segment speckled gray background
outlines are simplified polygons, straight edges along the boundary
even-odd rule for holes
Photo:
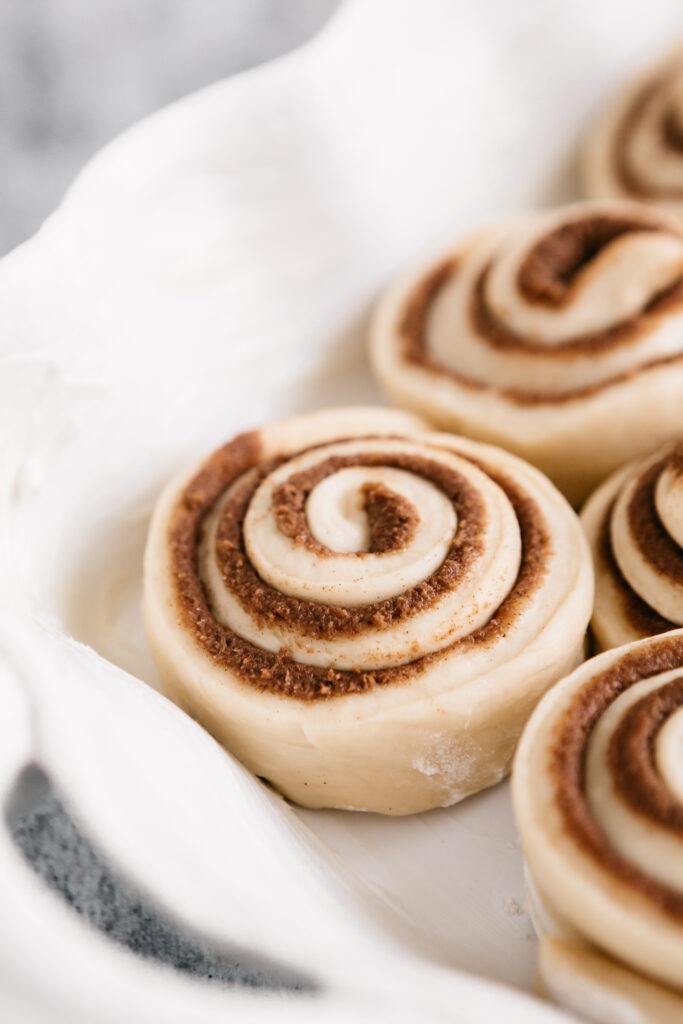
[[[108,140],[148,113],[200,87],[286,52],[312,36],[338,5],[340,0],[0,0],[0,256],[30,236],[58,203],[63,192],[85,161]],[[15,839],[40,876],[94,926],[141,955],[155,958],[182,971],[223,982],[262,986],[309,989],[307,981],[256,963],[236,953],[232,957],[207,949],[192,936],[182,934],[109,870],[78,830],[51,788],[41,787],[35,803],[12,824]]]
[[[286,52],[312,36],[338,6],[340,0],[0,0],[0,256],[31,235],[55,206],[80,167],[102,145],[141,117],[200,87]]]

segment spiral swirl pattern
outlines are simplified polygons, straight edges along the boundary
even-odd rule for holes
[[[667,440],[683,422],[683,230],[677,223],[636,204],[581,204],[548,214],[535,214],[485,232],[464,244],[455,254],[391,289],[378,308],[372,331],[371,354],[376,375],[396,403],[430,416],[446,428],[505,445],[546,471],[572,500],[579,500],[616,465],[644,450],[643,423],[648,422],[648,443]]]
[[[637,461],[616,472],[595,492],[582,511],[581,519],[593,550],[596,573],[596,599],[592,625],[593,634],[599,647],[605,649],[683,626],[683,444],[677,442],[666,446],[646,459]]]
[[[217,451],[182,485],[173,484],[160,501],[150,532],[145,569],[145,613],[148,635],[167,690],[256,771],[296,800],[402,812],[452,801],[502,775],[525,717],[541,692],[577,659],[590,607],[591,569],[578,521],[557,492],[541,476],[509,455],[448,436],[425,433],[411,416],[364,409],[314,414],[240,437]],[[508,715],[500,737],[485,744],[478,731],[492,730],[498,700]],[[547,646],[557,629],[559,647],[549,658]],[[459,738],[459,722],[467,716],[467,734]]]
[[[613,650],[589,661],[551,691],[535,711],[522,738],[513,769],[513,798],[527,863],[537,894],[559,929],[567,926],[631,967],[676,988],[683,988],[683,631],[678,630]]]
[[[599,119],[588,137],[583,156],[583,176],[587,194],[599,199],[616,198],[631,199],[651,204],[678,216],[683,215],[683,48],[679,48],[639,75],[618,94]]]

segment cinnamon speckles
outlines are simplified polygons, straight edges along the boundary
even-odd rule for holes
[[[638,312],[595,331],[586,332],[549,344],[546,338],[517,331],[495,310],[488,297],[490,277],[498,255],[495,251],[469,286],[468,324],[454,325],[453,346],[458,346],[458,331],[470,330],[480,346],[508,354],[542,359],[570,365],[576,358],[612,352],[641,340],[657,329],[665,316],[683,312],[683,275],[652,293]],[[560,312],[579,300],[585,271],[616,241],[627,236],[672,229],[654,217],[629,217],[593,212],[567,221],[548,231],[530,249],[519,265],[516,283],[520,301]],[[448,259],[424,275],[407,299],[398,326],[404,360],[474,391],[490,391],[517,405],[561,404],[592,398],[607,388],[626,382],[637,372],[654,369],[683,359],[683,330],[680,352],[645,358],[634,370],[610,372],[591,384],[550,390],[497,384],[439,362],[431,352],[429,343],[430,317],[443,290],[455,282],[466,257]]]
[[[330,551],[312,536],[306,517],[306,502],[313,488],[327,476],[340,469],[359,464],[373,464],[359,460],[337,461],[326,462],[279,485],[273,496],[273,512],[275,520],[281,532],[296,543],[303,544],[319,553],[333,557],[335,553]],[[363,486],[364,499],[363,506],[368,519],[370,535],[369,553],[379,553],[399,549],[410,542],[419,521],[419,514],[407,499],[379,483],[369,483]]]
[[[441,488],[453,503],[459,522],[459,527],[445,561],[434,574],[398,596],[380,602],[349,608],[296,599],[265,585],[251,565],[243,546],[242,527],[251,498],[257,486],[256,482],[238,489],[223,508],[216,534],[216,559],[224,582],[247,612],[265,625],[280,623],[294,625],[308,636],[322,639],[342,635],[352,635],[370,627],[391,626],[434,604],[444,592],[458,586],[481,551],[484,509],[477,492],[462,475],[434,460],[423,459],[398,453],[392,456],[363,454],[323,459],[314,469],[294,474],[285,487],[278,487],[274,497],[278,524],[285,522],[291,538],[334,558],[334,553],[328,551],[311,536],[305,517],[305,505],[312,488],[333,473],[355,466],[389,466],[421,475]],[[291,514],[285,517],[283,505],[286,500]]]
[[[312,488],[327,476],[352,466],[389,466],[422,476],[441,490],[453,504],[458,525],[447,557],[432,575],[399,595],[373,604],[347,607],[297,599],[266,584],[252,566],[244,545],[243,524],[251,499],[263,478],[283,460],[262,460],[257,434],[240,438],[211,456],[182,492],[171,520],[168,546],[179,618],[208,656],[254,688],[309,702],[406,682],[429,665],[471,644],[494,644],[503,639],[545,577],[552,554],[551,534],[535,501],[513,480],[481,463],[475,463],[499,484],[516,512],[522,538],[522,560],[517,578],[508,595],[484,626],[443,649],[423,656],[416,650],[410,662],[372,671],[341,670],[297,661],[284,649],[274,654],[242,638],[216,618],[201,572],[199,550],[205,521],[223,497],[215,537],[215,559],[226,587],[253,621],[267,625],[283,623],[312,638],[352,636],[368,628],[387,628],[429,608],[442,594],[457,587],[481,552],[484,509],[476,488],[460,473],[439,460],[437,448],[433,458],[403,453],[398,437],[394,454],[362,452],[352,456],[323,456],[312,469],[293,474],[273,492],[273,510],[278,529],[297,545],[319,546],[327,559],[335,557],[311,536],[304,509]],[[365,511],[369,518],[371,551],[378,553],[395,551],[409,542],[420,513],[407,501],[384,486],[372,484],[364,488]]]
[[[683,918],[683,896],[641,871],[616,851],[594,817],[585,794],[585,757],[592,730],[613,701],[634,684],[683,665],[683,636],[665,635],[654,639],[646,645],[627,650],[620,658],[579,690],[563,716],[549,754],[557,802],[566,830],[589,856],[667,913],[678,919]],[[613,737],[610,756],[618,788],[641,813],[679,832],[681,811],[663,792],[652,762],[652,740],[666,719],[683,702],[683,681],[679,677],[665,688],[635,705]]]
[[[646,230],[661,230],[661,225],[641,219],[617,217],[596,213],[594,215],[560,225],[546,235],[531,248],[519,269],[518,276],[518,288],[528,301],[552,307],[565,307],[574,296],[583,270],[614,240],[626,234]]]
[[[414,535],[419,521],[419,512],[405,497],[378,483],[368,483],[363,486],[364,510],[368,519],[370,536],[369,553],[384,553],[402,548],[408,544]],[[468,529],[468,524],[461,521],[461,533]]]

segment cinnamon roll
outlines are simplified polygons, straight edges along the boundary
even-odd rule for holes
[[[683,431],[683,225],[643,206],[624,203],[583,203],[549,213],[532,214],[465,241],[455,252],[391,288],[379,305],[371,330],[371,359],[377,377],[395,403],[428,416],[440,426],[507,447],[547,473],[572,502],[578,502],[615,467]]]
[[[580,1017],[598,1024],[612,1024],[631,1021],[635,1024],[679,1024],[683,1018],[683,994],[661,985],[605,956],[589,945],[569,939],[553,937],[542,939],[539,946],[538,963],[538,986],[540,993]]]
[[[683,216],[683,46],[679,46],[635,77],[608,105],[588,136],[583,154],[582,169],[586,194],[596,198],[625,198],[651,204],[678,216]]]
[[[297,803],[405,814],[453,802],[499,780],[506,773],[521,728],[542,692],[578,662],[592,602],[592,565],[579,520],[553,486],[534,469],[503,451],[426,430],[412,415],[360,408],[314,413],[238,436],[164,491],[154,512],[145,556],[144,615],[148,638],[166,692],[255,773]]]
[[[636,460],[609,477],[588,500],[581,514],[582,523],[592,548],[596,573],[596,596],[591,628],[598,649],[606,649],[683,626],[683,443],[677,442],[666,446],[644,460]]]
[[[513,765],[513,803],[534,899],[534,918],[540,930],[617,962],[614,967],[633,979],[631,997],[635,1002],[638,988],[657,992],[657,985],[680,1002],[683,984],[683,631],[678,630],[632,643],[590,659],[543,698],[524,731]],[[552,970],[541,972],[558,981]]]

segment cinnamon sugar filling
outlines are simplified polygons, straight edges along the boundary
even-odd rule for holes
[[[410,543],[416,532],[420,519],[418,512],[408,499],[379,483],[368,483],[363,486],[363,507],[368,520],[370,537],[368,553],[379,554],[402,549]]]
[[[242,527],[250,501],[261,479],[250,480],[236,490],[223,508],[216,534],[215,557],[224,583],[253,619],[265,626],[284,624],[295,627],[307,636],[323,639],[359,633],[367,629],[388,627],[432,606],[442,595],[455,589],[466,576],[483,550],[482,534],[485,523],[485,508],[475,488],[459,473],[434,461],[398,454],[391,456],[383,453],[331,457],[313,468],[296,474],[275,492],[276,509],[281,510],[285,499],[292,514],[286,520],[288,536],[333,558],[338,556],[314,540],[309,531],[304,508],[309,494],[318,483],[338,471],[355,466],[389,466],[415,473],[429,480],[441,489],[453,504],[459,524],[446,559],[435,573],[403,593],[383,601],[349,608],[297,599],[267,586],[251,565],[242,540]]]
[[[673,917],[683,920],[683,895],[658,882],[624,859],[611,844],[593,815],[585,794],[585,757],[592,730],[611,703],[631,686],[643,680],[683,665],[683,637],[662,636],[654,640],[643,649],[629,651],[577,693],[558,728],[550,754],[550,766],[555,785],[557,803],[567,832],[593,860]],[[675,811],[662,799],[660,778],[653,779],[652,742],[665,719],[680,703],[683,696],[683,680],[677,679],[674,686],[662,688],[662,699],[637,703],[633,718],[626,716],[621,739],[614,738],[613,745],[626,738],[637,761],[628,767],[626,752],[622,751],[617,762],[612,761],[619,791],[626,794],[631,806],[668,827],[680,830],[680,804]],[[633,772],[640,776],[636,787],[633,783]]]
[[[486,303],[486,284],[491,265],[483,270],[476,283],[472,293],[470,315],[478,334],[495,348],[537,353],[554,358],[571,357],[578,353],[591,353],[602,352],[636,340],[655,329],[657,319],[683,303],[683,279],[678,280],[651,298],[640,313],[605,330],[581,335],[557,345],[549,346],[517,334],[505,326]],[[646,230],[643,225],[632,230]],[[590,389],[595,389],[599,385],[592,385]],[[604,387],[609,381],[599,386]]]
[[[640,476],[627,508],[628,528],[634,543],[649,566],[665,580],[678,584],[683,583],[683,552],[664,526],[657,511],[655,498],[657,482],[663,472],[670,470],[677,474],[683,471],[683,447],[677,445]],[[611,524],[616,498],[605,509],[599,532],[599,551],[601,560],[616,586],[623,616],[635,630],[644,635],[654,635],[678,628],[678,624],[662,616],[634,591],[618,565],[612,545]]]
[[[640,123],[648,107],[660,89],[664,88],[677,69],[668,69],[644,85],[634,97],[624,113],[615,131],[611,158],[615,175],[624,191],[642,200],[683,200],[683,188],[662,187],[650,182],[643,181],[633,167],[629,159],[629,143],[631,136],[638,132]],[[672,111],[667,111],[660,124],[660,137],[667,147],[679,156],[682,149],[683,134],[680,123]]]
[[[334,557],[338,552],[331,551],[311,535],[306,514],[306,503],[313,488],[339,469],[360,465],[388,465],[381,458],[366,462],[363,456],[345,459],[328,460],[314,468],[295,475],[279,486],[274,493],[272,505],[275,520],[280,531],[297,544],[302,544],[320,554]],[[405,547],[414,536],[419,520],[418,512],[408,499],[380,483],[368,483],[363,486],[364,510],[367,516],[370,534],[370,545],[367,553],[385,553]],[[467,504],[466,490],[474,491],[461,477],[460,498]],[[357,552],[357,557],[363,557],[367,552]],[[482,508],[476,514],[481,518]],[[476,494],[469,496],[478,501]]]
[[[645,230],[656,231],[662,229],[653,221],[649,224],[642,220],[596,214],[591,217],[561,225],[548,233],[532,247],[519,269],[518,280],[519,290],[526,300],[532,303],[558,308],[567,306],[575,295],[582,270],[612,242],[622,235]]]
[[[420,282],[406,302],[399,325],[403,358],[433,373],[448,377],[471,390],[492,391],[518,405],[558,404],[590,397],[631,378],[635,374],[683,360],[683,352],[655,358],[640,365],[637,369],[620,372],[598,383],[556,392],[493,386],[445,366],[430,356],[427,337],[430,313],[441,292],[458,272],[458,261],[450,258],[438,266]],[[631,231],[657,230],[655,222],[604,217],[572,222],[550,233],[535,245],[520,268],[519,287],[526,298],[538,304],[565,305],[580,285],[581,270],[613,239]],[[652,297],[640,313],[603,331],[578,336],[559,345],[549,346],[518,334],[505,326],[491,309],[486,298],[486,283],[491,269],[488,264],[478,277],[472,290],[469,313],[473,328],[482,341],[497,349],[540,354],[545,358],[568,360],[578,354],[602,352],[639,339],[654,329],[658,320],[683,305],[683,277]]]
[[[308,635],[325,637],[389,624],[432,604],[444,591],[456,585],[477,555],[481,536],[483,506],[475,489],[460,474],[431,460],[402,455],[364,455],[327,459],[313,470],[295,476],[290,515],[280,517],[282,524],[305,544],[310,531],[301,524],[299,504],[318,479],[348,465],[391,465],[425,475],[451,496],[458,513],[458,529],[446,560],[435,574],[402,595],[374,605],[349,609],[296,600],[271,589],[256,574],[246,558],[241,526],[251,497],[259,481],[283,460],[268,460],[261,466],[258,433],[241,436],[211,456],[184,490],[174,510],[169,531],[169,555],[179,614],[184,625],[215,664],[227,669],[257,689],[307,701],[361,692],[410,679],[429,665],[475,644],[495,644],[522,614],[528,601],[542,583],[552,551],[549,533],[538,505],[510,478],[470,458],[503,489],[516,512],[523,544],[519,574],[509,594],[486,625],[445,648],[399,666],[373,671],[346,671],[297,663],[282,649],[277,655],[261,649],[233,633],[215,618],[199,569],[199,549],[206,518],[229,487],[236,485],[223,511],[216,535],[216,553],[225,581],[249,613],[264,622],[281,621],[295,624]],[[389,527],[381,527],[378,543],[388,543]],[[254,469],[243,482],[239,479]]]

